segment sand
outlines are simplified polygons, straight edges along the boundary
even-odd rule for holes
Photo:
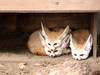
[[[0,52],[0,75],[100,75],[100,57],[99,57],[96,59],[94,59],[91,55],[88,59],[79,61],[78,60],[74,60],[71,55],[72,54],[67,55],[63,55],[59,57],[52,58],[48,56],[42,56],[34,55],[29,52],[28,51],[28,50],[24,48],[25,49],[18,49],[6,50],[8,49],[2,50]]]

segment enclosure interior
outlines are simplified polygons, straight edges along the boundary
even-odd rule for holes
[[[26,13],[28,14],[24,13],[22,14],[16,13],[4,13],[0,14],[0,55],[1,57],[6,56],[7,56],[7,57],[12,55],[13,54],[20,55],[24,55],[26,52],[26,56],[27,56],[27,52],[30,56],[31,54],[28,50],[27,45],[27,41],[31,33],[41,28],[41,22],[50,29],[59,28],[65,28],[68,24],[72,30],[72,31],[78,29],[84,28],[86,29],[90,29],[91,23],[91,13],[61,13],[63,14],[57,13],[59,14],[55,13],[41,13],[43,14],[37,13]]]

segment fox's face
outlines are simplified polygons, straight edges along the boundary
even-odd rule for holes
[[[62,54],[62,48],[60,48],[60,47],[54,50],[51,50],[47,47],[45,47],[45,50],[46,54],[52,57],[59,56]]]
[[[72,35],[70,37],[71,41],[70,39],[70,45],[73,58],[77,60],[86,59],[88,57],[92,47],[92,36],[91,33],[87,39],[87,41],[83,44],[78,44],[74,41],[76,40],[73,40]],[[78,35],[78,37],[79,37],[79,36]]]
[[[58,56],[62,54],[63,47],[61,47],[63,43],[64,40],[66,41],[67,40],[70,38],[68,37],[67,36],[67,35],[69,31],[69,27],[68,25],[62,33],[62,31],[60,32],[55,32],[51,31],[53,32],[49,31],[45,26],[44,28],[42,24],[42,32],[40,34],[40,38],[43,46],[44,46],[46,54],[53,57],[56,56]],[[64,39],[66,38],[68,38],[66,40]],[[66,43],[68,43],[67,41]],[[66,45],[67,47],[67,44]]]
[[[61,46],[62,42],[61,44],[61,40],[57,39],[53,40],[48,38],[44,41],[46,42],[46,46],[52,51],[53,51],[57,48]]]

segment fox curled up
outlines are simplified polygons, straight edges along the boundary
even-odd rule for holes
[[[68,53],[68,51],[67,47],[70,47],[71,49],[71,53],[73,58],[77,60],[80,60],[88,58],[90,52],[92,47],[93,41],[91,33],[90,34],[89,30],[85,29],[81,29],[74,31],[73,30],[72,33],[70,29],[68,25],[65,29],[60,29],[57,31],[51,31],[47,28],[41,23],[41,28],[43,29],[36,31],[30,35],[28,42],[28,47],[30,51],[34,54],[45,56],[47,55],[51,57],[59,56],[63,54]]]
[[[41,27],[42,29],[32,33],[29,38],[28,43],[28,47],[30,51],[34,54],[36,54],[44,56],[48,55],[48,56],[52,57],[59,56],[63,54],[67,51],[67,48],[66,48],[69,42],[70,33],[70,29],[68,25],[65,29],[60,29],[60,30],[56,32],[57,31],[51,31],[47,28],[41,23]]]

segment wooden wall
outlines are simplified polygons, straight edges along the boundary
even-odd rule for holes
[[[45,26],[46,25],[51,28],[56,27],[64,27],[68,25],[69,25],[73,28],[88,28],[90,24],[90,14],[0,14],[0,34],[2,34],[6,32],[12,32],[17,30],[21,31],[20,30],[24,32],[29,32],[35,30],[33,29],[37,29],[40,28],[41,20]]]
[[[4,48],[9,47],[9,48],[14,47],[14,48],[19,47],[25,46],[28,38],[30,34],[31,33],[36,30],[40,28],[41,20],[43,23],[43,24],[50,28],[58,28],[63,27],[63,28],[67,26],[68,25],[73,29],[85,28],[89,28],[90,24],[90,22],[91,14],[81,14],[83,13],[79,14],[80,13],[76,14],[67,14],[69,13],[65,14],[64,13],[62,14],[47,14],[49,13],[43,14],[19,14],[15,13],[13,14],[9,13],[11,14],[0,14],[0,47]]]
[[[100,36],[100,12],[98,15],[98,33]]]

